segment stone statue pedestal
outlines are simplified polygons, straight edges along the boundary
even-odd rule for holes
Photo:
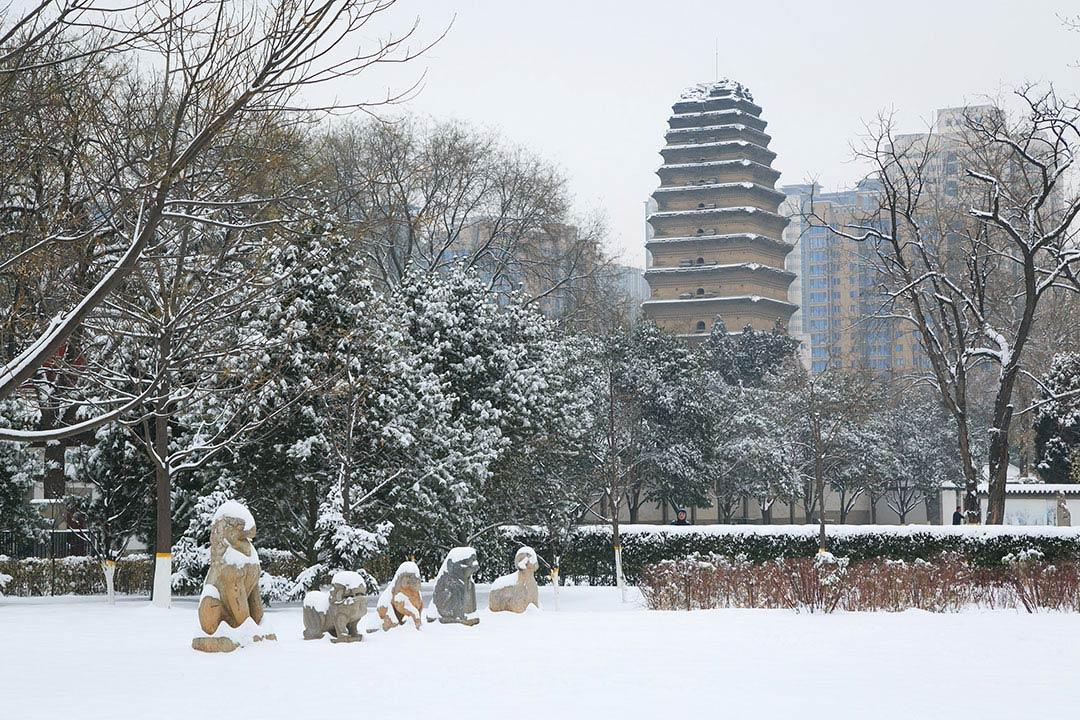
[[[242,647],[242,644],[227,636],[207,636],[205,637],[197,637],[192,640],[192,648],[198,651],[211,653],[218,652],[231,652]],[[275,633],[269,633],[264,635],[255,635],[250,639],[254,642],[259,642],[265,640],[273,641],[277,639]]]

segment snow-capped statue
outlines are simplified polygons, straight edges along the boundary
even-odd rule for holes
[[[420,593],[421,583],[420,571],[416,563],[407,560],[398,567],[392,580],[379,596],[376,608],[384,631],[403,624],[410,618],[418,630],[421,626],[421,613],[423,605]]]
[[[1059,527],[1071,527],[1071,513],[1069,509],[1063,492],[1058,492],[1057,496],[1056,513],[1056,525]]]
[[[432,603],[428,613],[428,620],[432,622],[437,619],[442,623],[459,623],[471,626],[479,623],[479,619],[468,615],[476,612],[475,584],[471,578],[478,568],[476,549],[469,547],[455,547],[446,555],[436,579]]]
[[[331,642],[346,642],[359,641],[364,638],[358,629],[358,623],[366,612],[367,606],[365,593],[366,583],[359,573],[351,571],[339,571],[333,575],[329,591],[311,591],[306,594],[303,603],[304,640],[321,639],[328,631],[332,636]]]
[[[537,555],[531,547],[523,546],[516,552],[514,560],[516,572],[500,577],[493,582],[489,596],[489,608],[492,612],[507,611],[518,613],[524,612],[530,604],[539,608],[537,584],[534,575],[539,566]]]
[[[263,608],[259,587],[261,569],[258,555],[251,541],[257,532],[255,522],[247,507],[234,500],[228,500],[220,505],[213,516],[210,534],[210,564],[198,607],[198,616],[201,629],[209,636],[192,639],[192,648],[206,652],[229,652],[250,641],[275,640],[276,636],[263,626]]]

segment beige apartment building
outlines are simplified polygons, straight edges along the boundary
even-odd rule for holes
[[[645,276],[651,295],[643,304],[645,315],[670,332],[686,338],[707,335],[718,315],[731,331],[749,325],[757,329],[772,329],[778,320],[786,327],[796,307],[788,298],[788,288],[795,276],[783,266],[792,246],[781,238],[789,220],[777,211],[785,196],[773,187],[780,173],[770,166],[776,155],[767,148],[771,138],[765,132],[766,123],[749,90],[737,82],[725,80],[693,86],[673,106],[659,171],[660,185],[652,196],[648,217],[647,266]]]

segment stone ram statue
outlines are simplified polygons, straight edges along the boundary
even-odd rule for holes
[[[499,578],[492,583],[489,595],[489,608],[492,612],[509,611],[517,613],[523,613],[530,604],[539,608],[537,584],[534,575],[539,566],[537,555],[531,547],[523,546],[516,552],[514,560],[517,571]]]

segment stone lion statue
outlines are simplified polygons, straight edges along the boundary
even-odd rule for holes
[[[367,611],[366,591],[366,583],[359,573],[350,571],[341,571],[333,574],[329,591],[311,591],[306,594],[303,604],[304,640],[320,639],[328,631],[333,637],[332,642],[342,642],[359,641],[364,639],[358,629],[358,623]]]
[[[380,595],[377,604],[377,612],[382,622],[383,631],[405,624],[407,619],[411,619],[418,630],[421,626],[421,615],[423,604],[420,592],[421,584],[421,576],[417,564],[408,560],[399,566],[392,580]]]
[[[516,572],[498,578],[492,584],[488,599],[491,612],[509,611],[517,613],[523,613],[530,604],[539,608],[538,589],[534,575],[539,566],[537,555],[531,547],[523,546],[515,554],[514,563],[517,568]]]
[[[201,628],[208,635],[215,636],[223,622],[234,630],[250,620],[257,626],[262,624],[264,610],[259,590],[260,564],[257,552],[251,541],[256,533],[255,521],[246,507],[238,502],[230,500],[222,504],[213,516],[210,537],[210,565],[198,607],[198,617]],[[195,649],[211,652],[233,650],[241,644],[225,636],[194,639],[192,644]],[[276,639],[273,634],[252,634],[252,640]]]
[[[476,611],[475,584],[471,578],[478,568],[476,550],[470,547],[456,547],[451,550],[446,557],[437,576],[432,601],[432,609],[428,616],[429,622],[437,619],[442,623],[458,623],[471,626],[479,623],[479,619],[467,617]]]

